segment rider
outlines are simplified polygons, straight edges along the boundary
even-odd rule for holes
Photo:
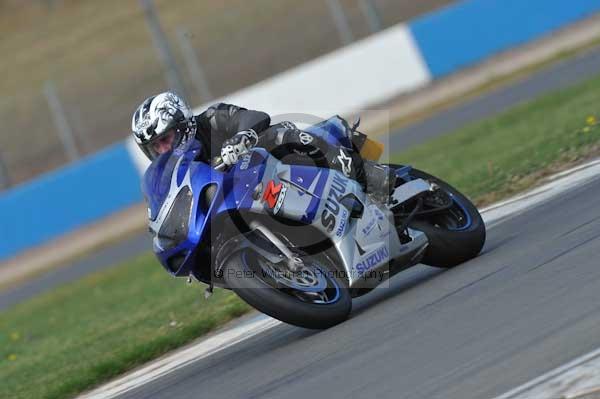
[[[239,156],[245,153],[254,146],[262,147],[280,158],[291,156],[324,160],[327,167],[342,171],[346,176],[358,181],[366,191],[380,198],[387,198],[395,180],[395,175],[389,168],[370,161],[364,161],[356,151],[343,147],[333,147],[320,137],[300,130],[291,121],[270,125],[270,116],[263,112],[249,110],[234,105],[221,103],[213,105],[199,115],[194,116],[190,108],[183,99],[171,92],[164,92],[146,99],[136,110],[132,119],[132,128],[135,141],[148,158],[152,161],[162,154],[184,145],[194,138],[202,144],[201,158],[209,163],[215,156],[220,156],[225,164],[229,166],[237,163]]]

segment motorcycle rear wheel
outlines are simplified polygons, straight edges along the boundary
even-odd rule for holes
[[[449,209],[438,214],[416,217],[408,226],[425,233],[429,241],[429,245],[421,262],[434,267],[450,268],[465,262],[477,256],[483,247],[486,239],[486,230],[484,222],[478,210],[472,202],[449,184],[438,178],[420,170],[413,168],[409,173],[411,177],[420,178],[437,185],[451,197],[453,204]],[[401,168],[401,165],[389,165],[396,168]]]

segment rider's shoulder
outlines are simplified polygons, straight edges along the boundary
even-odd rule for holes
[[[223,112],[229,114],[230,116],[241,110],[245,110],[245,108],[234,104],[222,102],[218,102],[209,106],[202,114],[204,117],[209,118],[213,117],[217,112]]]

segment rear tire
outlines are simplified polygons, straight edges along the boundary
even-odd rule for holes
[[[268,278],[259,270],[257,254],[253,250],[246,249],[230,257],[224,268],[224,278],[229,287],[246,302],[258,310],[281,321],[301,327],[313,329],[326,329],[346,320],[351,310],[352,302],[347,283],[338,273],[332,272],[333,265],[327,264],[319,258],[309,256],[301,258],[306,262],[316,262],[325,275],[332,278],[328,282],[338,298],[330,303],[313,303],[304,301],[295,296],[293,291],[280,287],[274,287],[273,281]]]
[[[428,216],[417,218],[410,223],[409,227],[419,230],[425,233],[429,240],[429,245],[422,260],[424,264],[437,267],[448,268],[461,264],[477,256],[485,244],[486,230],[484,222],[479,212],[472,202],[452,186],[440,179],[417,169],[412,169],[409,174],[415,178],[420,178],[434,183],[451,196],[456,206],[464,215],[468,222],[458,228],[450,228],[434,216]],[[401,165],[390,165],[399,169]]]

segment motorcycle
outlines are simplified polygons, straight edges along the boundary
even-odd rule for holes
[[[238,164],[228,168],[218,161],[212,165],[199,160],[199,142],[185,150],[177,150],[162,155],[154,161],[147,171],[142,184],[149,211],[149,229],[153,236],[153,249],[163,267],[172,275],[198,280],[208,285],[207,296],[216,287],[229,289],[259,311],[290,324],[313,329],[325,329],[346,320],[352,308],[352,298],[364,295],[397,273],[419,263],[446,268],[453,267],[478,255],[485,241],[485,225],[476,207],[461,193],[440,179],[406,165],[389,165],[397,172],[396,186],[387,201],[379,201],[364,192],[359,183],[325,166],[288,163],[258,147],[240,157]],[[333,145],[360,150],[367,137],[337,116],[303,130],[319,135]]]

